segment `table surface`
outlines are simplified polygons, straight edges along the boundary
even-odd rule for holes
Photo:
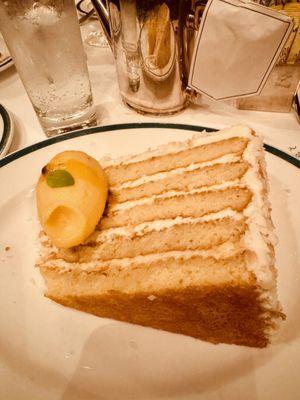
[[[81,350],[76,353],[61,351],[54,355],[55,362],[62,359],[63,371],[71,371],[74,365],[73,377],[66,383],[63,398],[75,398],[81,390],[87,388],[85,393],[114,393],[118,390],[124,390],[124,398],[133,398],[132,393],[141,393],[143,381],[149,391],[155,393],[173,393],[175,398],[178,390],[178,398],[187,391],[186,398],[194,397],[192,391],[194,387],[209,398],[228,398],[231,394],[235,399],[245,391],[247,398],[271,398],[272,393],[266,389],[269,382],[276,381],[279,388],[281,380],[275,377],[281,376],[283,367],[297,368],[286,358],[282,364],[282,358],[274,358],[273,351],[254,357],[241,347],[238,354],[219,348],[215,359],[210,347],[193,348],[191,343],[176,342],[177,335],[170,341],[169,337],[159,339],[159,347],[155,346],[150,358],[151,363],[145,368],[149,376],[145,378],[135,369],[135,364],[140,365],[134,361],[131,366],[127,361],[131,359],[131,344],[140,346],[141,357],[148,356],[153,340],[147,331],[143,337],[140,333],[134,334],[129,329],[128,334],[118,330],[113,323],[112,328],[103,326],[96,328],[92,319],[88,320],[91,325],[85,325],[78,318],[71,327],[80,326],[79,334],[74,335],[72,329],[63,333],[75,340],[74,348]],[[162,117],[148,117],[136,113],[122,104],[119,96],[113,56],[108,48],[103,49],[89,46],[85,46],[88,58],[88,62],[95,103],[101,125],[131,122],[162,122],[181,123],[220,128],[237,124],[246,124],[264,136],[265,142],[281,149],[300,159],[300,127],[293,113],[272,113],[238,110],[226,104],[213,102],[203,98],[198,106],[194,105],[174,116]],[[0,73],[0,101],[12,114],[15,126],[15,134],[10,151],[15,151],[33,143],[44,140],[45,136],[42,130],[14,66],[8,70]],[[54,370],[45,368],[43,363],[37,374],[31,371],[30,384],[34,385],[47,370],[47,382],[52,385],[57,376],[60,380],[62,375],[56,374]],[[157,371],[168,375],[168,367],[172,364],[177,367],[169,374],[171,383],[163,387],[161,380],[157,379]],[[297,287],[297,276],[291,276],[294,267],[291,262],[287,277],[292,278],[285,280],[287,287]],[[215,360],[219,360],[227,369],[223,377],[215,384],[215,376],[223,371],[215,368]],[[108,356],[105,360],[112,365],[107,369],[101,358],[94,359],[95,345],[99,346],[99,351]],[[294,375],[283,381],[283,388],[295,387]],[[231,381],[233,375],[227,373],[228,368],[233,369],[242,364],[241,372]],[[286,342],[282,354],[297,351],[296,347],[290,348],[294,343]],[[113,392],[106,382],[111,382],[115,375],[124,378],[115,384]],[[118,357],[110,356],[110,350],[114,347],[122,354],[120,364],[118,364]],[[13,379],[16,392],[18,397],[20,381],[16,380],[15,375],[11,375]],[[161,351],[165,347],[168,358],[161,363]],[[47,347],[43,362],[53,355]],[[21,226],[28,226],[30,219],[21,218]],[[284,244],[293,237],[293,233],[287,232]],[[135,346],[132,351],[132,360],[138,360]],[[82,336],[87,342],[83,345],[76,345]],[[39,357],[43,357],[43,349],[37,344]],[[14,387],[4,385],[4,390],[12,391]],[[174,377],[177,372],[179,379],[176,387]],[[195,364],[197,367],[191,375],[189,371]],[[283,199],[284,193],[278,197],[277,204]],[[50,346],[55,346],[56,342],[49,339]],[[31,289],[31,280],[24,285]],[[181,352],[173,352],[174,348],[179,349],[181,345]],[[288,218],[281,226],[288,226]],[[268,362],[273,356],[275,364]],[[291,240],[288,249],[296,242]],[[33,318],[34,313],[24,313]],[[34,337],[30,329],[29,339]],[[22,203],[27,211],[27,202]],[[120,331],[124,337],[120,340],[119,336]],[[22,207],[19,215],[24,216]],[[90,326],[92,334],[87,333]],[[56,393],[61,389],[53,388]],[[19,291],[23,297],[25,291]],[[55,321],[58,321],[55,310]],[[14,283],[17,275],[13,275]],[[295,191],[299,190],[295,184]],[[287,260],[291,260],[287,253]],[[46,385],[42,390],[47,390]],[[272,370],[272,364],[276,370]],[[100,375],[98,371],[104,371]],[[26,301],[25,305],[31,304]],[[122,386],[124,380],[126,385]],[[69,343],[67,339],[64,343]]]
[[[158,117],[141,115],[130,109],[122,103],[119,94],[113,55],[109,48],[94,47],[86,44],[84,39],[84,45],[86,50],[94,100],[100,125],[106,125],[130,122],[165,122],[191,124],[217,128],[221,128],[239,124],[246,124],[264,136],[264,141],[300,159],[300,127],[294,113],[276,113],[239,110],[225,103],[215,102],[202,97],[197,105],[192,105],[185,110],[172,116]],[[10,151],[15,151],[46,138],[43,132],[20,79],[14,66],[7,70],[0,73],[0,103],[4,105],[13,116],[15,132]],[[83,38],[85,38],[88,27],[88,21],[82,28]]]

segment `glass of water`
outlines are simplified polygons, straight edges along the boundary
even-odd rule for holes
[[[97,121],[92,95],[85,54],[81,38],[80,31],[74,0],[0,0],[0,28],[14,60],[16,67],[41,124],[47,136],[52,136],[72,130],[96,125]]]

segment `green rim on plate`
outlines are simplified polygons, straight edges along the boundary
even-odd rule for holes
[[[131,123],[108,125],[100,127],[96,127],[75,131],[58,136],[50,138],[29,146],[10,154],[2,159],[0,162],[0,168],[15,160],[35,151],[59,142],[87,135],[98,133],[111,132],[119,130],[137,129],[146,128],[173,129],[185,130],[199,132],[205,131],[212,132],[219,130],[212,128],[192,125],[168,123],[155,123]],[[299,168],[300,168],[300,160],[268,144],[263,144],[266,151],[282,159]]]
[[[1,140],[0,141],[0,155],[6,147],[7,143],[8,143],[11,132],[11,123],[9,115],[5,108],[0,104],[0,115],[3,121],[4,127],[4,128]],[[1,167],[1,163],[0,165]]]

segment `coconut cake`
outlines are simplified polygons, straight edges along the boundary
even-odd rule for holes
[[[276,240],[270,214],[270,206],[262,140],[249,127],[237,126],[212,133],[203,132],[186,141],[170,143],[140,154],[116,159],[106,158],[100,160],[109,182],[110,192],[105,212],[96,229],[85,242],[70,249],[60,249],[54,246],[45,233],[41,233],[41,255],[38,265],[46,283],[46,296],[61,304],[104,317],[187,335],[214,343],[229,343],[258,347],[266,347],[284,315],[277,298],[274,247]]]

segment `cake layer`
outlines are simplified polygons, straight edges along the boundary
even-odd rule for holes
[[[85,295],[78,296],[70,295],[65,297],[48,295],[49,298],[65,306],[70,307],[102,317],[122,321],[190,336],[216,344],[223,343],[263,348],[269,343],[269,336],[264,332],[268,328],[273,329],[269,323],[272,317],[278,317],[279,311],[272,316],[268,313],[268,319],[265,319],[265,313],[259,299],[255,284],[251,285],[244,285],[239,283],[214,286],[214,285],[185,287],[184,289],[172,290],[165,289],[160,291],[128,294],[115,289],[108,293],[91,296]]]
[[[185,217],[199,217],[211,213],[215,213],[230,207],[232,210],[241,211],[246,207],[251,199],[251,192],[248,188],[238,187],[230,187],[223,190],[217,190],[197,192],[182,192],[178,195],[171,193],[168,198],[168,193],[163,197],[155,197],[146,201],[128,202],[127,207],[114,209],[114,207],[108,210],[107,216],[100,221],[100,229],[104,229],[129,225],[136,225],[143,222],[152,221],[158,219],[170,219],[178,216]],[[134,204],[130,208],[130,203]]]
[[[246,258],[245,253],[240,253],[235,256],[219,260],[212,258],[193,257],[187,260],[168,258],[162,263],[158,261],[145,265],[137,265],[133,263],[131,268],[110,268],[105,271],[88,271],[77,270],[71,271],[40,267],[47,285],[47,296],[59,303],[103,317],[107,317],[188,335],[215,343],[224,342],[259,347],[264,347],[268,342],[266,328],[272,329],[272,315],[264,306],[257,289],[255,276],[245,268]]]
[[[86,311],[99,316],[106,317],[185,334],[217,343],[221,342],[245,344],[251,346],[264,346],[266,342],[262,320],[258,316],[263,313],[262,307],[258,306],[257,295],[253,289],[255,284],[255,277],[245,269],[245,258],[242,252],[233,257],[217,260],[212,257],[205,258],[196,256],[186,260],[173,258],[165,259],[163,264],[158,260],[147,265],[133,263],[130,269],[126,268],[111,267],[103,271],[94,271],[86,272],[81,270],[69,271],[64,271],[54,268],[41,268],[48,289],[46,295],[57,302],[67,306]],[[254,334],[252,327],[256,324]],[[242,320],[243,324],[237,321]]]
[[[148,181],[137,186],[119,187],[113,187],[110,189],[111,193],[111,201],[122,202],[151,196],[172,190],[187,191],[206,186],[219,184],[223,182],[230,181],[240,178],[244,175],[248,168],[247,162],[243,161],[234,162],[225,164],[216,164],[202,168],[185,171],[180,171],[177,175],[177,173],[161,175],[160,179]]]
[[[102,261],[78,262],[78,258],[75,253],[73,258],[69,252],[69,257],[59,258],[62,254],[58,254],[58,249],[51,244],[46,236],[42,236],[41,241],[43,244],[42,251],[43,249],[42,255],[37,265],[40,267],[45,268],[55,269],[63,271],[74,270],[81,271],[98,271],[105,272],[115,268],[118,270],[123,269],[129,269],[133,266],[147,266],[154,263],[161,265],[171,259],[186,261],[194,257],[198,257],[207,259],[212,258],[219,260],[232,257],[244,252],[245,252],[245,247],[242,239],[234,242],[228,241],[216,246],[211,247],[208,249],[202,249],[178,251],[159,252],[145,255],[141,255],[131,258],[113,259]]]
[[[149,159],[136,162],[122,163],[118,165],[105,168],[105,172],[108,178],[109,184],[113,186],[119,185],[127,181],[134,180],[146,175],[151,175],[159,172],[171,170],[175,168],[184,167],[194,163],[204,162],[216,159],[229,153],[239,155],[244,151],[248,141],[246,138],[235,138],[237,137],[229,139],[181,150],[181,151],[174,153],[167,153],[167,154],[150,157]]]
[[[192,257],[184,258],[185,252],[180,252],[182,256],[174,257],[172,252],[162,253],[163,261],[155,256],[151,261],[150,256],[142,256],[131,259],[130,268],[124,268],[121,260],[114,259],[114,263],[99,261],[99,266],[92,270],[72,269],[56,267],[57,263],[42,265],[41,269],[46,279],[48,294],[59,297],[72,295],[79,296],[83,294],[90,296],[106,293],[116,289],[124,293],[145,292],[150,292],[165,289],[183,288],[192,285],[196,282],[200,285],[217,285],[240,281],[244,283],[254,282],[253,275],[245,268],[246,260],[246,255],[244,251],[240,250],[233,255],[217,259],[212,256],[206,257],[196,252]]]
[[[105,170],[109,167],[115,167],[121,164],[126,165],[148,160],[168,154],[172,154],[175,155],[184,150],[208,144],[214,143],[233,138],[237,138],[240,140],[245,139],[251,142],[255,135],[255,134],[250,127],[240,125],[223,129],[220,131],[208,132],[204,130],[200,132],[195,132],[191,138],[175,142],[169,142],[161,145],[155,148],[151,148],[142,153],[126,155],[121,157],[113,158],[110,156],[101,157],[100,163]]]
[[[148,175],[144,175],[141,177],[134,180],[128,181],[120,185],[112,186],[112,190],[121,190],[134,187],[140,186],[146,183],[163,180],[167,175],[172,176],[176,175],[177,176],[187,172],[204,169],[206,167],[211,167],[218,164],[227,164],[237,162],[242,160],[242,157],[231,153],[218,158],[214,160],[204,162],[194,163],[187,166],[183,167],[174,168],[170,170]]]
[[[188,218],[174,224],[169,221],[161,221],[162,227],[158,229],[152,229],[151,225],[144,229],[139,226],[126,230],[113,229],[101,231],[90,237],[90,241],[83,246],[79,246],[68,250],[58,250],[58,256],[68,261],[70,259],[79,262],[86,262],[111,259],[132,257],[159,252],[179,250],[204,249],[221,244],[229,240],[237,242],[246,229],[246,224],[243,218],[236,219],[230,217],[226,217],[218,220],[210,220],[203,222],[201,219],[192,221]]]

